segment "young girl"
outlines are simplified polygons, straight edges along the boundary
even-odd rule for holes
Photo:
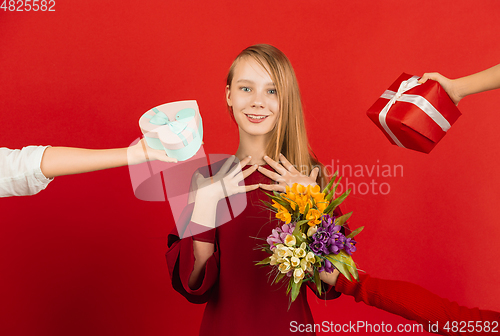
[[[311,155],[304,124],[302,106],[297,81],[291,64],[283,53],[271,45],[256,45],[243,50],[234,61],[227,76],[226,99],[230,112],[239,128],[239,145],[235,157],[242,162],[231,169],[233,157],[213,165],[218,172],[215,176],[209,176],[208,170],[200,169],[193,178],[190,202],[177,224],[183,231],[175,229],[168,237],[169,250],[166,255],[173,287],[193,303],[207,303],[199,335],[223,335],[292,334],[291,325],[314,323],[307,301],[305,285],[297,299],[290,306],[284,288],[272,284],[267,269],[255,266],[255,262],[267,257],[266,253],[255,248],[260,241],[253,237],[266,238],[277,224],[272,221],[271,212],[263,207],[261,200],[270,201],[262,189],[283,191],[294,183],[306,184],[324,184],[325,174],[319,175],[318,161]],[[224,199],[233,197],[240,193],[246,193],[246,207],[241,214],[223,225],[218,225],[221,206],[225,204]],[[324,286],[321,298],[330,299],[338,297],[333,287]],[[308,282],[308,286],[319,296],[315,287]],[[245,186],[238,184],[244,180]]]

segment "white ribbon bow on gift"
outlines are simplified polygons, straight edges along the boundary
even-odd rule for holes
[[[401,83],[397,92],[386,90],[379,98],[389,99],[389,101],[379,114],[379,121],[384,129],[398,146],[405,148],[389,128],[386,122],[387,115],[391,106],[397,101],[412,103],[418,107],[440,126],[442,130],[446,132],[451,126],[449,122],[444,118],[440,112],[435,109],[433,105],[422,96],[417,95],[403,94],[407,91],[419,85],[418,81],[420,77],[414,76],[409,79]]]

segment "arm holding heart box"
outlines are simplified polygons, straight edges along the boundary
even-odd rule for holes
[[[155,107],[142,115],[139,121],[140,128],[148,144],[151,148],[164,150],[169,157],[175,158],[180,161],[184,161],[194,156],[201,147],[203,135],[203,131],[202,120],[196,100],[188,100],[168,103]]]

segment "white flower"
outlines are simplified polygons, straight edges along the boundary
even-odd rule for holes
[[[307,270],[312,271],[312,264],[309,262],[304,258],[305,259],[302,259],[300,264],[302,269],[302,270],[306,271]]]
[[[314,264],[316,260],[315,257],[314,253],[310,252],[308,252],[305,259],[309,262],[313,264]]]
[[[291,270],[291,266],[290,263],[286,262],[283,263],[279,265],[279,269],[281,273],[287,273]]]
[[[296,240],[295,236],[291,235],[287,235],[284,241],[285,244],[290,247],[295,246],[296,242]]]
[[[282,244],[279,244],[276,246],[275,253],[279,254],[278,255],[278,257],[284,257],[286,252],[288,249],[287,247]]]
[[[275,252],[270,258],[270,265],[276,265],[278,264],[278,260],[279,258]]]
[[[306,255],[306,250],[305,252],[304,248],[300,247],[298,248],[296,248],[294,252],[294,255],[299,258],[304,258]]]
[[[309,228],[307,232],[307,236],[311,237],[314,233],[316,233],[318,229],[317,225],[310,227]]]
[[[284,263],[286,262],[290,263],[290,260],[288,258],[284,257],[282,258],[278,258],[277,261],[278,264]]]
[[[286,248],[284,255],[284,257],[292,257],[293,255],[293,250],[295,249],[291,248]]]
[[[301,261],[300,260],[300,259],[294,256],[295,257],[291,257],[291,259],[290,259],[292,267],[295,267],[299,266]]]
[[[293,275],[294,277],[294,282],[297,283],[304,278],[305,273],[304,272],[301,268],[296,268],[294,271]]]

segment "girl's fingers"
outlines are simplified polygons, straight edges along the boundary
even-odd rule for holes
[[[243,168],[245,166],[250,162],[251,158],[251,156],[249,156],[240,161],[235,157],[235,160],[237,164],[233,167],[227,175],[233,177],[240,172]]]
[[[249,192],[259,188],[259,184],[254,184],[256,185],[251,185],[243,186],[244,192]]]
[[[286,192],[286,187],[278,184],[269,185],[263,184],[259,184],[260,188],[266,190],[271,191]]]
[[[310,176],[309,177],[315,181],[316,181],[319,173],[319,167],[315,167],[311,172]]]
[[[284,167],[286,169],[290,172],[297,173],[299,173],[298,172],[294,166],[288,161],[284,155],[280,153],[280,159],[281,163]]]
[[[253,165],[253,166],[243,171],[241,171],[232,178],[235,179],[236,183],[240,182],[241,181],[257,170],[258,166],[259,165]]]
[[[285,182],[285,179],[279,174],[275,172],[273,172],[263,167],[259,166],[258,168],[259,172],[260,172],[271,179],[277,182]]]
[[[277,172],[282,175],[283,175],[287,172],[285,168],[281,165],[266,155],[265,157],[264,155],[264,160]]]
[[[220,169],[216,174],[216,175],[223,174],[221,175],[226,175],[226,173],[229,169],[231,165],[234,161],[235,160],[235,156],[233,155],[227,159]]]

